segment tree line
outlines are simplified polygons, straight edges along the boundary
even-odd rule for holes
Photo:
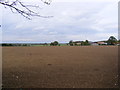
[[[87,40],[83,41],[76,41],[70,40],[68,44],[67,42],[67,45],[72,46],[86,46],[91,45],[90,41]],[[117,40],[114,36],[110,36],[108,40],[106,41],[102,41],[108,44],[106,45],[113,45],[120,44],[120,40]],[[51,42],[50,45],[53,46],[60,46],[59,42],[57,41],[53,41],[55,42]]]
[[[49,46],[61,46],[62,44],[57,41],[53,41],[55,42],[47,43],[36,44],[32,44],[28,43],[30,44],[25,44],[21,43],[20,45],[20,43],[18,44],[13,43],[15,44],[12,43],[4,43],[0,45],[3,46],[31,46],[36,45]],[[71,46],[87,46],[91,45],[91,42],[87,40],[83,41],[75,41],[71,40],[67,43],[66,44],[66,45]],[[101,41],[107,43],[107,45],[115,45],[119,44],[120,46],[120,40],[117,40],[114,36],[110,36],[108,40],[104,41]],[[103,43],[103,45],[104,45],[104,44]]]

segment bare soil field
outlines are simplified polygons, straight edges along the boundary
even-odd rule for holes
[[[59,88],[115,88],[117,87],[118,73],[118,47],[116,46],[46,46],[40,47],[2,47],[3,51],[2,61],[3,69],[2,67],[3,73],[3,78],[2,76],[3,82],[3,87],[8,88]]]

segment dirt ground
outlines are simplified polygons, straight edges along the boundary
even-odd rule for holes
[[[2,61],[3,69],[2,67],[3,73],[3,78],[2,76],[3,82],[3,87],[8,88],[59,88],[115,88],[117,87],[118,73],[118,47],[116,46],[43,46],[37,47],[2,47],[3,51]]]

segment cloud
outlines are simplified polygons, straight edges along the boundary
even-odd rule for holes
[[[114,0],[111,0],[107,2],[102,1],[98,3],[99,2],[92,1],[94,2],[55,2],[51,4],[51,5],[44,8],[37,12],[39,12],[43,15],[48,15],[54,16],[53,18],[49,18],[45,19],[46,18],[33,17],[32,20],[28,20],[20,15],[11,13],[10,11],[5,9],[3,17],[4,30],[3,33],[3,41],[19,41],[24,42],[22,41],[31,42],[49,42],[57,40],[61,42],[67,42],[70,40],[85,40],[87,39],[92,41],[97,40],[99,40],[108,39],[110,35],[116,36],[117,38],[117,20],[118,15],[117,8],[117,3],[115,2],[113,3],[109,2]]]
[[[115,30],[115,28],[117,32],[118,24],[118,8],[116,7],[118,7],[116,3],[111,3],[109,4],[101,11],[97,14],[97,18],[98,16],[96,24],[90,27],[92,27],[92,28],[97,30],[100,31],[111,30],[111,29]]]

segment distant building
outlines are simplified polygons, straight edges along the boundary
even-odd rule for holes
[[[82,42],[83,41],[74,41],[73,44],[77,46],[80,46]]]
[[[100,45],[96,42],[91,42],[90,44],[93,46],[97,46]]]
[[[100,41],[96,43],[98,43],[98,45],[106,45],[108,44],[102,41]]]

